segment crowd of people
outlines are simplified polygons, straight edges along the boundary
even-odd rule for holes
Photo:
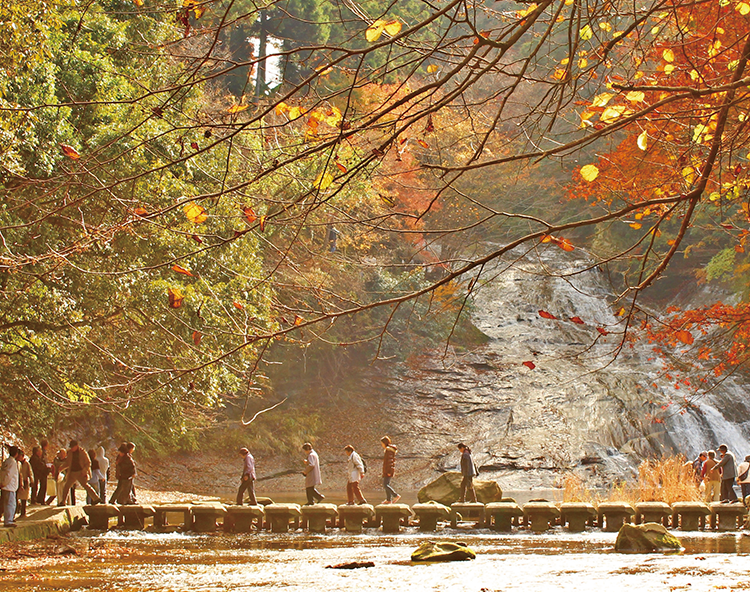
[[[53,459],[49,460],[49,442],[43,439],[38,446],[33,446],[30,460],[18,446],[8,446],[8,455],[0,467],[0,504],[3,514],[3,526],[14,528],[16,516],[26,516],[27,505],[51,505],[56,499],[59,506],[76,504],[76,485],[86,490],[88,504],[99,504],[106,500],[106,489],[110,474],[110,460],[106,457],[104,447],[87,450],[83,449],[76,440],[70,440],[68,449],[63,448],[58,451]],[[133,480],[136,475],[136,467],[132,455],[136,445],[131,442],[123,442],[118,449],[114,464],[117,486],[109,500],[110,504],[135,504],[136,500]],[[54,484],[54,489],[48,496],[48,480]]]
[[[346,445],[343,450],[347,457],[345,473],[346,481],[347,505],[366,504],[367,502],[360,488],[360,482],[366,476],[367,468],[362,456],[350,445]],[[326,498],[318,489],[322,483],[319,455],[307,441],[302,446],[304,457],[302,474],[305,478],[306,506],[321,502]],[[381,475],[385,498],[381,503],[386,504],[397,503],[401,497],[396,491],[391,483],[396,473],[396,460],[397,448],[388,436],[384,436],[380,441],[383,451],[382,471]],[[256,470],[254,457],[245,446],[239,450],[239,454],[243,459],[243,468],[236,500],[236,505],[242,505],[246,495],[249,505],[257,505],[255,490]],[[465,502],[468,496],[470,502],[477,502],[473,482],[474,477],[479,474],[472,457],[470,448],[461,442],[457,447],[460,453],[460,468],[462,475],[460,501]]]
[[[750,455],[746,456],[743,462],[737,467],[735,457],[723,443],[718,448],[719,459],[715,450],[702,451],[692,463],[696,481],[704,494],[704,498],[707,503],[720,501],[727,503],[739,500],[734,488],[736,482],[740,485],[742,501],[750,494]]]

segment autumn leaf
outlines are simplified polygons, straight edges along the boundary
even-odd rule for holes
[[[174,264],[171,268],[172,270],[176,272],[187,276],[194,277],[194,275],[188,270],[176,264]]]
[[[613,93],[603,93],[596,96],[592,102],[591,107],[603,107],[607,105],[607,103],[616,95]]]
[[[585,323],[580,317],[576,316],[572,317],[570,317],[569,320],[574,323],[584,325]]]
[[[429,148],[429,144],[423,140],[419,139],[421,140],[417,140],[417,143],[424,148]]]
[[[429,73],[433,73],[437,72],[439,68],[437,65],[433,64],[432,64],[428,66],[427,65],[426,71]]]
[[[143,207],[137,207],[133,212],[135,215],[140,216],[144,216],[148,215],[148,211]]]
[[[694,337],[689,331],[685,330],[682,330],[675,332],[675,337],[680,341],[685,344],[690,345],[694,342]]]
[[[648,136],[647,131],[644,131],[638,136],[637,141],[637,145],[640,150],[645,151],[647,150],[647,144]]]
[[[662,52],[662,56],[665,61],[670,63],[675,61],[675,57],[674,53],[672,49],[667,48]]]
[[[261,216],[259,220],[259,228],[261,232],[264,232],[265,231],[266,223],[266,216]]]
[[[374,42],[378,40],[384,31],[391,36],[397,35],[401,30],[402,26],[400,22],[396,20],[383,20],[379,19],[369,26],[365,33],[366,38],[368,42]]]
[[[428,117],[426,125],[424,129],[425,133],[430,133],[434,132],[435,128],[433,123],[433,119],[431,113]]]
[[[332,183],[334,179],[333,175],[329,172],[323,171],[319,173],[314,182],[314,187],[319,191],[325,191]]]
[[[243,206],[242,211],[246,219],[249,224],[253,224],[257,220],[257,216],[251,206]]]
[[[228,109],[228,113],[231,114],[235,114],[241,112],[245,110],[250,106],[248,105],[236,104],[238,105],[233,105]]]
[[[191,235],[191,238],[196,242],[199,244],[202,244],[203,242],[203,241],[199,236],[195,235]]]
[[[197,331],[193,331],[192,334],[192,339],[195,345],[199,346],[202,340],[202,335],[201,333]]]
[[[144,2],[144,0],[133,0],[134,4],[139,7],[143,6]]]
[[[588,182],[592,182],[598,177],[599,173],[599,168],[592,164],[588,164],[581,167],[580,172],[581,176],[584,180]]]
[[[336,167],[343,173],[347,173],[347,168],[342,164],[338,162],[336,162]]]
[[[550,313],[544,310],[539,310],[538,313],[540,317],[547,319],[553,320],[557,320],[557,317]]]
[[[195,224],[200,224],[206,221],[208,216],[203,207],[193,202],[189,202],[184,208],[187,219]]]
[[[275,111],[276,115],[281,115],[288,112],[290,108],[289,107],[285,102],[279,102],[275,107]]]
[[[575,247],[566,239],[557,239],[556,238],[555,243],[558,247],[567,252],[571,252],[575,250]]]
[[[233,301],[233,306],[239,310],[243,310],[244,308],[244,306],[240,303],[236,301]]]
[[[190,147],[194,150],[199,150],[199,146],[197,142],[194,141],[190,143]]]
[[[80,155],[76,149],[69,145],[65,144],[60,144],[61,149],[65,156],[74,160],[80,159]]]
[[[601,327],[596,327],[597,331],[603,336],[605,336],[609,335],[609,332],[605,329]]]
[[[179,289],[175,288],[168,288],[168,301],[171,308],[179,308],[183,305],[184,296]]]
[[[635,103],[644,101],[645,97],[645,93],[641,91],[631,91],[626,94],[625,99],[631,102],[635,102]]]
[[[295,315],[294,320],[294,326],[298,326],[302,324],[304,322],[303,318],[297,315]]]
[[[521,364],[532,370],[536,369],[536,365],[531,361],[526,361]]]
[[[383,195],[384,194],[379,194],[379,196],[388,206],[393,207],[395,206],[395,200],[389,196]]]

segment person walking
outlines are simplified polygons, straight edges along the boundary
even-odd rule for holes
[[[65,463],[67,458],[67,449],[61,448],[55,457],[52,462],[52,472],[56,487],[55,494],[51,496],[47,501],[49,505],[56,497],[58,501],[64,501],[62,496],[65,479],[65,473],[62,467]]]
[[[243,505],[244,494],[247,490],[250,505],[257,505],[257,501],[254,488],[254,483],[256,479],[255,464],[254,458],[247,448],[242,447],[239,451],[239,455],[244,458],[243,465],[243,471],[241,477],[241,482],[238,491],[236,501],[236,505]]]
[[[109,501],[110,504],[115,503],[122,505],[130,505],[134,504],[134,500],[132,496],[133,486],[133,480],[136,475],[136,468],[135,463],[130,454],[128,443],[123,442],[118,449],[118,457],[115,463],[115,474],[118,484]]]
[[[50,471],[42,456],[43,452],[41,446],[34,446],[32,450],[32,454],[29,461],[33,474],[33,480],[31,494],[31,505],[36,503],[41,505],[45,504],[47,489],[47,479]]]
[[[8,449],[9,456],[5,459],[0,467],[0,505],[3,511],[3,523],[6,528],[13,528],[16,526],[15,517],[17,505],[16,494],[19,487],[19,471],[17,458],[20,450],[15,446],[9,446]]]
[[[708,459],[707,451],[701,451],[698,456],[691,464],[694,476],[697,484],[700,484],[702,481],[702,470],[703,464]]]
[[[63,506],[71,487],[78,483],[85,489],[90,496],[93,504],[95,505],[102,502],[97,493],[89,483],[91,464],[89,456],[85,450],[81,449],[76,440],[71,440],[65,461],[61,467],[61,470],[67,470],[62,493],[62,498],[58,499],[58,506]]]
[[[721,488],[721,471],[715,467],[718,463],[715,457],[717,453],[713,450],[707,451],[707,460],[703,463],[702,474],[705,485],[705,490],[704,497],[706,504],[720,500]]]
[[[99,496],[100,500],[104,500],[105,498],[101,496],[100,487],[100,482],[103,478],[97,458],[95,450],[91,449],[88,453],[91,465],[90,468],[90,477],[88,483]],[[87,504],[91,505],[93,501],[91,495],[87,493]]]
[[[740,485],[742,498],[743,502],[747,496],[750,495],[750,455],[745,457],[744,461],[738,466],[738,482]]]
[[[27,505],[31,496],[32,482],[33,482],[31,465],[26,458],[23,450],[19,450],[17,458],[19,469],[19,485],[16,496],[17,500],[18,512],[20,517],[26,517]]]
[[[381,440],[381,444],[384,450],[382,477],[386,498],[382,503],[385,504],[397,503],[401,497],[393,488],[390,483],[395,474],[395,458],[397,450],[396,446],[392,444],[391,440],[388,436],[384,436]]]
[[[738,500],[733,488],[737,473],[737,469],[734,456],[728,449],[727,445],[723,444],[718,447],[721,458],[716,467],[722,470],[721,479],[721,502],[732,502]]]
[[[477,474],[470,448],[463,443],[459,443],[457,447],[461,454],[460,466],[462,477],[460,488],[460,497],[459,502],[464,503],[466,500],[467,491],[470,496],[469,502],[476,503],[477,499],[473,484],[473,479]]]
[[[304,443],[302,449],[306,452],[307,456],[304,462],[306,467],[302,473],[305,477],[305,484],[307,500],[307,505],[313,505],[324,500],[325,496],[318,491],[317,487],[322,484],[322,480],[319,459],[318,455],[310,443]]]
[[[360,456],[351,445],[347,445],[344,450],[348,457],[347,464],[347,493],[348,505],[354,505],[356,499],[359,505],[367,503],[360,489],[359,482],[365,475],[365,469],[364,464]]]
[[[101,472],[101,476],[98,487],[99,487],[99,495],[102,500],[106,500],[106,487],[109,476],[110,461],[105,454],[105,450],[103,446],[99,446],[96,452],[96,459],[99,465],[99,469]]]

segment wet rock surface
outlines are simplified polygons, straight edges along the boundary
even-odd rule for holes
[[[624,524],[619,531],[615,544],[615,550],[619,552],[643,553],[663,551],[679,551],[682,547],[680,540],[667,531],[665,527],[660,524],[652,523],[647,523],[636,526],[629,524]]]

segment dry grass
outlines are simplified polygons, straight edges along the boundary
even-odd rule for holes
[[[670,504],[679,501],[700,501],[702,497],[694,480],[692,468],[683,456],[673,456],[655,460],[645,460],[640,464],[637,483],[621,481],[615,482],[605,494],[588,488],[580,477],[571,473],[565,476],[563,482],[563,500],[567,502],[583,502],[596,503],[604,501],[622,501],[634,504],[640,501],[662,501]]]

